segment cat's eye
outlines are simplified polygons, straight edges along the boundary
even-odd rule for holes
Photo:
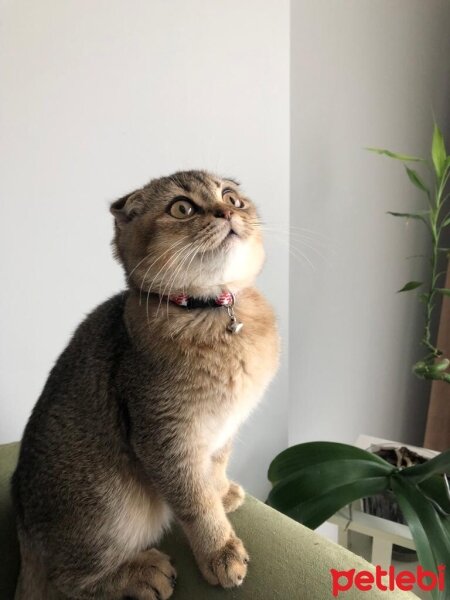
[[[193,216],[196,211],[194,206],[189,200],[185,199],[179,199],[172,203],[169,210],[171,216],[178,219],[186,219]]]
[[[237,195],[230,190],[224,190],[223,195],[223,200],[228,203],[233,205],[236,208],[240,209],[245,208],[245,203],[241,199],[237,197]]]

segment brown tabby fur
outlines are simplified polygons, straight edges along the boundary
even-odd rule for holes
[[[256,210],[235,182],[200,171],[187,171],[153,181],[111,205],[116,222],[115,248],[127,275],[128,289],[99,306],[83,321],[55,365],[25,429],[18,467],[13,478],[13,494],[17,512],[22,564],[16,600],[48,600],[53,598],[166,600],[172,595],[176,574],[169,558],[154,547],[174,516],[181,523],[203,576],[212,584],[230,588],[241,584],[247,572],[248,555],[225,515],[243,503],[244,493],[240,486],[228,480],[225,473],[233,435],[260,398],[277,369],[279,345],[273,311],[252,284],[265,259]],[[236,294],[236,316],[245,326],[237,336],[227,331],[228,316],[225,308],[184,308],[157,296],[184,291],[196,298],[211,298],[226,288]],[[170,213],[170,203],[179,195],[191,199],[198,211],[189,219],[175,219]],[[243,209],[230,204],[230,198],[245,201]]]

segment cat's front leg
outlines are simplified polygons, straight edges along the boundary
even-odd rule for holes
[[[226,516],[221,497],[216,488],[215,483],[205,468],[205,462],[197,452],[183,448],[169,448],[165,445],[166,457],[154,455],[159,451],[154,448],[149,452],[137,447],[137,452],[148,472],[184,529],[202,574],[209,583],[227,588],[239,586],[246,576],[249,557],[242,542],[236,535]],[[148,456],[153,456],[150,463]],[[155,468],[159,463],[162,468]],[[170,462],[166,459],[170,455]]]
[[[231,440],[226,445],[212,455],[211,459],[212,467],[212,475],[222,500],[224,507],[226,513],[232,512],[243,504],[245,497],[245,491],[238,483],[231,481],[227,478],[226,471],[231,451]]]
[[[224,589],[241,585],[246,575],[249,556],[242,542],[237,536],[225,515],[224,507],[220,497],[215,493],[205,488],[202,492],[195,494],[197,503],[194,510],[190,509],[181,520],[183,528],[189,540],[201,572],[207,581],[214,585],[220,584]]]

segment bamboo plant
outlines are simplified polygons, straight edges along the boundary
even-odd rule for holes
[[[441,283],[446,271],[440,269],[442,255],[449,256],[450,248],[443,246],[445,231],[450,227],[450,217],[449,194],[447,188],[450,176],[450,158],[447,154],[443,137],[441,132],[435,123],[432,140],[431,151],[431,160],[392,152],[388,150],[376,148],[367,148],[371,151],[400,161],[404,164],[406,173],[411,183],[423,193],[426,198],[426,208],[417,212],[408,213],[396,212],[389,212],[392,216],[409,219],[415,219],[421,221],[428,230],[431,240],[430,268],[428,281],[409,281],[398,292],[405,292],[422,288],[419,298],[424,305],[425,321],[423,336],[421,342],[426,352],[425,356],[413,366],[413,371],[418,377],[431,380],[442,380],[450,383],[450,358],[444,356],[441,350],[436,347],[433,341],[431,326],[439,295],[450,296],[450,289],[443,288]],[[412,163],[418,163],[427,176],[426,178],[416,170],[407,165]]]

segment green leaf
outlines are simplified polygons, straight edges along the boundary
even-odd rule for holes
[[[393,152],[386,149],[375,148],[373,147],[364,148],[371,152],[382,155],[399,160],[405,162],[426,162],[425,159],[417,157],[396,153]]]
[[[436,474],[450,474],[450,450],[446,450],[425,463],[406,468],[401,471],[402,477],[407,478],[410,483],[420,483],[426,479]]]
[[[408,168],[405,164],[405,168],[408,176],[411,182],[417,187],[428,194],[429,192],[428,188],[427,187],[421,178],[415,170]]]
[[[444,173],[446,166],[446,162],[447,158],[444,141],[442,134],[436,124],[434,124],[434,127],[432,143],[432,159],[435,171],[438,179],[441,179]]]
[[[448,489],[448,485],[445,480],[443,475],[435,475],[417,484],[427,498],[434,503],[438,510],[440,512],[446,516],[450,516],[450,497]]]
[[[431,363],[423,361],[417,362],[413,367],[413,372],[419,377],[426,380],[434,380],[449,381],[450,377],[450,374],[444,372],[447,367],[446,359],[439,363]]]
[[[433,355],[425,360],[421,360],[413,365],[413,371],[418,377],[429,380],[440,380],[445,379],[445,375],[444,371],[446,371],[450,365],[450,360],[446,358],[437,358]]]
[[[436,288],[436,292],[437,291],[442,294],[446,296],[450,296],[450,289],[444,288]]]
[[[425,570],[436,572],[437,568],[436,561],[431,546],[431,542],[424,527],[410,503],[408,496],[400,482],[393,479],[391,484],[399,505],[408,525],[415,543],[416,549],[420,563]]]
[[[368,460],[383,465],[389,465],[386,461],[374,454],[351,445],[331,442],[309,442],[301,444],[295,445],[283,451],[275,457],[269,467],[268,478],[272,483],[279,481],[292,474],[297,472],[305,467],[321,464],[320,463],[342,459],[353,459]]]
[[[374,477],[355,481],[336,487],[333,491],[321,494],[303,502],[294,507],[286,514],[296,520],[313,530],[322,524],[339,510],[353,501],[380,493],[388,489],[389,481],[389,477]]]
[[[396,217],[404,217],[404,218],[420,220],[426,223],[425,216],[429,214],[429,212],[427,211],[423,211],[419,213],[403,213],[397,212],[389,211],[386,213]]]
[[[424,497],[419,489],[403,479],[403,472],[397,476],[392,478],[391,485],[410,529],[415,543],[420,563],[427,569],[436,571],[438,565],[446,564],[450,555],[450,538],[447,534],[446,518],[442,519],[432,504]],[[450,590],[450,572],[446,568],[446,587]]]
[[[349,459],[339,459],[305,467],[284,478],[275,485],[268,496],[268,504],[291,516],[291,511],[299,504],[313,499],[324,494],[334,496],[336,489],[346,484],[376,477],[384,478],[386,487],[388,486],[390,475],[397,470],[383,460],[384,464],[378,463],[371,460]]]
[[[397,293],[408,291],[416,289],[422,285],[423,285],[423,282],[413,281],[409,281],[411,282],[406,283],[402,288],[397,291]]]
[[[449,225],[450,223],[450,216],[446,218],[443,222],[441,226],[441,227],[445,227]]]
[[[450,539],[450,518],[443,518],[442,521],[445,531],[446,530],[448,538]]]
[[[444,358],[437,362],[433,365],[436,371],[446,371],[450,364],[450,360],[446,358]]]

